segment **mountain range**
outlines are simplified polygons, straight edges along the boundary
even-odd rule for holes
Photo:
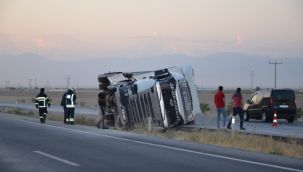
[[[109,72],[122,71],[124,72],[154,70],[174,66],[191,65],[194,69],[196,84],[200,87],[210,87],[214,88],[220,85],[231,88],[238,87],[251,88],[251,79],[253,79],[253,87],[274,87],[274,65],[270,65],[269,62],[282,62],[283,64],[277,65],[277,87],[299,88],[303,88],[303,58],[283,58],[275,59],[268,57],[232,52],[226,53],[219,53],[201,57],[196,57],[179,54],[158,56],[154,57],[130,58],[97,58],[93,59],[89,58],[83,58],[80,60],[65,60],[57,61],[46,58],[34,53],[29,53],[18,55],[1,55],[0,58],[0,86],[5,87],[8,80],[11,86],[29,87],[30,80],[39,87],[51,86],[54,87],[64,87],[66,84],[66,76],[71,75],[71,84],[75,87],[98,87],[97,78],[98,74]],[[254,71],[253,78],[249,75]]]

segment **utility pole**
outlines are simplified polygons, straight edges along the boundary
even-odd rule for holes
[[[269,62],[269,64],[271,64],[275,65],[275,69],[274,67],[275,73],[274,72],[275,76],[274,74],[275,83],[275,90],[276,88],[276,69],[277,67],[276,66],[280,64],[284,64],[282,62],[278,62],[274,61],[276,62]]]
[[[67,82],[66,87],[68,89],[70,85],[71,76],[69,75],[65,78],[63,79],[66,79]]]
[[[37,79],[33,79],[34,83],[35,83],[35,87],[34,87],[36,90],[37,86]]]
[[[8,80],[4,81],[6,82],[6,89],[8,89],[10,84],[10,81]]]
[[[251,92],[253,92],[253,77],[255,76],[254,71],[255,70],[252,70],[249,75],[251,78]]]
[[[35,79],[28,79],[29,81],[29,88],[31,91],[32,87],[32,81]]]

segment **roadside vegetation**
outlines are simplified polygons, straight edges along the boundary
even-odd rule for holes
[[[297,108],[297,118],[299,118],[303,117],[303,112],[302,108]]]
[[[193,131],[184,131],[173,129],[167,130],[164,132],[161,130],[153,130],[149,133],[146,128],[137,128],[133,131],[137,133],[142,133],[147,135],[178,140],[192,142],[202,144],[206,144],[215,145],[246,150],[266,153],[278,155],[294,157],[299,158],[303,158],[303,145],[302,140],[289,138],[287,139],[277,139],[273,137],[267,136],[263,136],[252,134],[247,134],[243,133],[233,132],[222,130],[212,130],[204,129]]]
[[[133,132],[153,136],[197,143],[202,144],[208,144],[240,149],[279,155],[299,158],[303,158],[303,141],[299,139],[278,139],[273,137],[256,135],[254,134],[249,134],[234,132],[223,130],[212,130],[204,129],[192,131],[184,131],[175,129],[163,130],[157,128],[153,128],[149,133],[147,126],[137,126],[136,128],[129,131]],[[0,112],[38,118],[37,111],[19,109],[17,108],[0,108]],[[95,126],[97,120],[93,118],[81,116],[75,116],[75,124],[82,125]],[[63,122],[63,114],[48,113],[48,120]]]
[[[209,104],[201,103],[200,106],[200,108],[203,113],[207,112],[211,110]]]

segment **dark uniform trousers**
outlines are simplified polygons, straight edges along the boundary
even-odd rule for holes
[[[75,108],[66,108],[66,118],[67,120],[70,124],[74,124],[74,114]]]
[[[46,116],[47,112],[47,108],[45,107],[40,107],[39,110],[40,121],[41,123],[45,123]]]

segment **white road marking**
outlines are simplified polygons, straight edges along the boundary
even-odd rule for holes
[[[102,134],[93,133],[79,130],[56,126],[48,124],[46,124],[42,126],[47,126],[59,129],[67,130],[75,132],[81,133],[98,136],[105,137],[117,140],[119,140],[136,143],[139,144],[147,145],[155,147],[159,147],[168,149],[173,150],[201,155],[207,156],[224,159],[240,162],[256,165],[268,167],[285,170],[296,172],[303,172],[303,170],[302,169],[298,169],[287,167],[276,165],[259,162],[241,159],[229,157],[227,156],[223,156],[215,154],[208,153],[196,151],[191,150],[187,149],[180,148],[158,144],[151,143],[129,139],[113,136]],[[35,122],[31,122],[29,123],[33,123]]]
[[[47,157],[53,159],[64,163],[72,166],[79,166],[79,164],[66,160],[52,155],[39,151],[33,151],[33,152]]]

